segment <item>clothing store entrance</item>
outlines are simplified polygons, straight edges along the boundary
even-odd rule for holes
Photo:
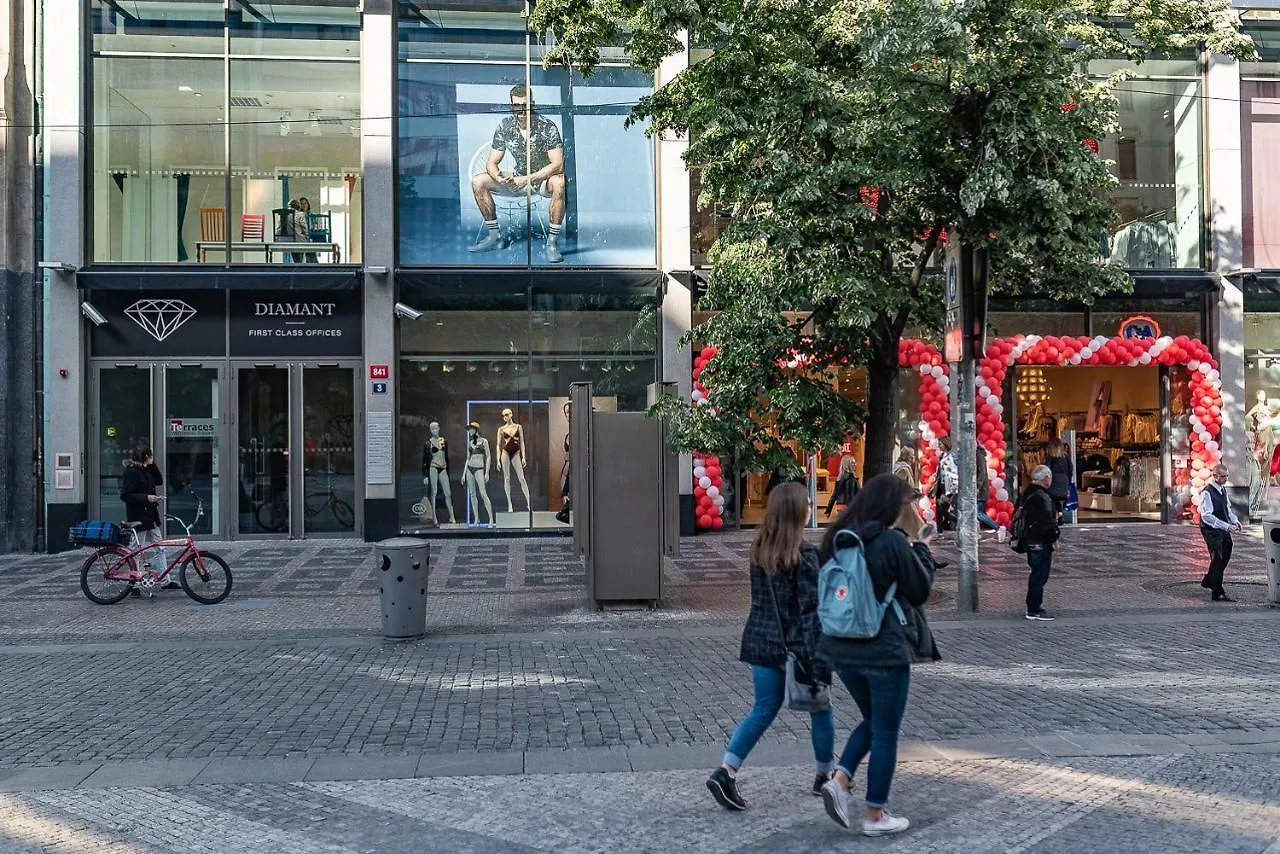
[[[1005,400],[1013,402],[1019,491],[1027,486],[1032,468],[1045,462],[1060,442],[1071,469],[1080,507],[1075,517],[1080,523],[1135,521],[1173,522],[1189,517],[1190,476],[1189,415],[1191,408],[1185,367],[1020,366],[1011,372]]]
[[[234,364],[235,432],[238,489],[235,534],[244,537],[276,537],[355,536],[361,531],[362,497],[356,493],[361,479],[357,401],[362,399],[357,386],[359,363],[256,363]]]

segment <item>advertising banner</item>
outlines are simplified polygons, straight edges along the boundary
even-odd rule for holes
[[[360,291],[253,291],[232,293],[230,324],[230,355],[254,357],[358,357],[362,354],[362,295]]]
[[[562,70],[527,69],[522,65],[401,63],[399,87],[398,190],[400,263],[404,265],[545,265],[654,267],[656,216],[653,146],[641,126],[623,126],[633,104],[652,91],[652,78],[633,68],[601,68],[588,79]]]

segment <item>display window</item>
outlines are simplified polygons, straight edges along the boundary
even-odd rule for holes
[[[1106,237],[1105,256],[1131,270],[1204,267],[1203,128],[1202,69],[1197,57],[1172,59],[1149,59],[1136,69],[1136,75],[1114,89],[1119,115],[1117,132],[1097,140],[1099,156],[1108,161],[1118,184],[1109,193],[1118,221]],[[1097,61],[1089,63],[1089,73],[1101,77],[1131,66],[1120,61]]]
[[[434,288],[411,298],[427,310],[420,322],[402,325],[399,400],[399,499],[401,528],[408,533],[433,528],[568,529],[563,510],[568,494],[569,390],[572,383],[591,382],[595,408],[600,411],[637,411],[645,409],[649,386],[656,381],[657,297],[655,289],[619,292],[473,286],[454,290]]]
[[[653,78],[632,67],[605,65],[589,77],[525,62],[464,63],[406,58],[400,64],[398,88],[398,240],[401,264],[445,266],[571,266],[652,267],[656,264],[656,194],[653,147],[642,126],[625,126],[632,107],[653,90]]]
[[[1280,268],[1280,203],[1273,188],[1280,179],[1280,14],[1275,10],[1250,10],[1241,14],[1245,30],[1253,39],[1259,54],[1259,61],[1241,63],[1241,137],[1244,182],[1242,247],[1244,266],[1272,269]]]
[[[358,262],[361,256],[360,105],[360,16],[357,2],[252,5],[244,0],[175,3],[146,0],[124,5],[94,0],[90,6],[92,37],[92,257],[98,262],[164,262],[284,264]]]
[[[1248,312],[1245,321],[1245,401],[1244,424],[1249,445],[1249,478],[1251,511],[1257,512],[1267,500],[1280,496],[1280,312]]]

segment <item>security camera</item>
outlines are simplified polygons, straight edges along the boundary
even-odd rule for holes
[[[89,302],[85,301],[80,304],[81,314],[96,326],[101,326],[108,323],[107,318]]]
[[[396,316],[412,320],[417,320],[423,316],[423,312],[413,308],[403,303],[398,302],[394,304],[394,312]]]

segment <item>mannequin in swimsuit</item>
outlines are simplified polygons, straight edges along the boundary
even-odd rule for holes
[[[461,481],[468,490],[477,525],[480,519],[479,508],[482,502],[488,514],[488,525],[492,526],[494,522],[493,509],[487,491],[487,483],[492,461],[491,453],[488,441],[480,436],[480,427],[478,423],[473,422],[467,426],[468,446],[467,451],[468,455]]]
[[[504,477],[504,486],[509,512],[514,512],[511,491],[511,473],[513,469],[525,498],[526,508],[530,508],[530,494],[524,472],[526,463],[525,452],[525,439],[522,426],[513,422],[513,413],[511,409],[502,410],[503,425],[497,430],[497,445],[499,449],[499,468]]]
[[[427,489],[427,505],[431,511],[432,518],[436,517],[437,496],[439,492],[443,492],[444,501],[450,523],[456,522],[448,480],[447,442],[440,434],[440,424],[433,420],[429,425],[430,434],[423,448],[423,484]]]

